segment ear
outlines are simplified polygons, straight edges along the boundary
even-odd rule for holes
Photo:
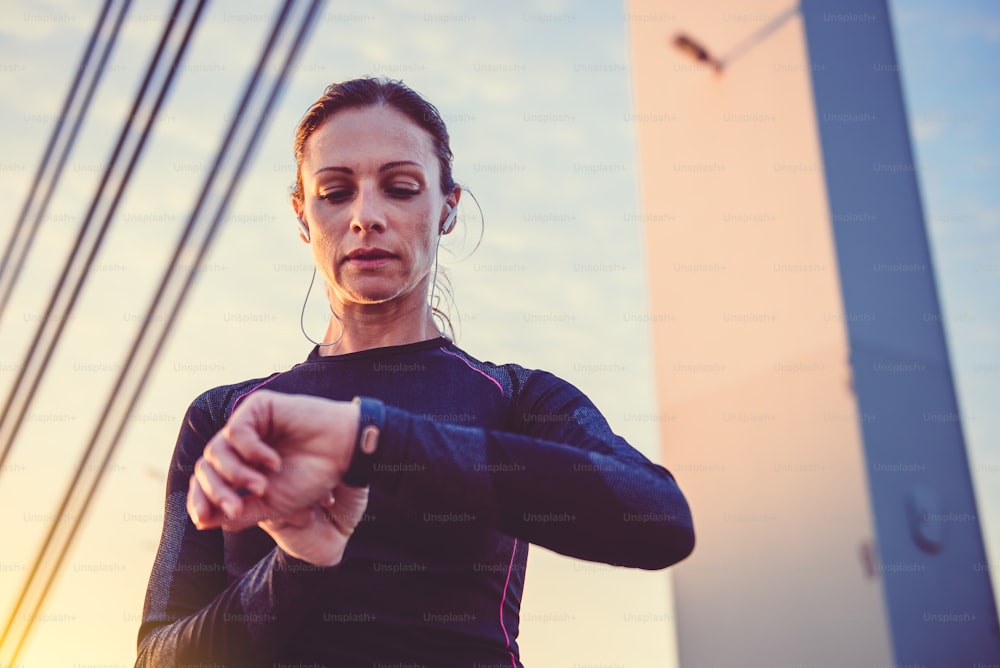
[[[299,223],[299,234],[302,241],[306,243],[310,243],[310,239],[308,223],[305,220],[305,215],[304,206],[302,202],[294,197],[292,197],[291,202],[295,215]]]
[[[446,197],[446,205],[443,210],[441,220],[439,224],[439,232],[445,222],[458,205],[462,192],[460,185],[456,184],[451,194]],[[452,222],[449,229],[445,231],[441,231],[442,234],[447,234],[455,229],[456,225]]]
[[[457,207],[461,198],[462,193],[462,189],[460,185],[456,184],[453,189],[452,193],[447,196],[446,200],[452,208]]]

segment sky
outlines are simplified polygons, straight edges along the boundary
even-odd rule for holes
[[[989,564],[992,568],[995,598],[998,592],[995,564],[1000,563],[1000,424],[994,403],[1000,384],[1000,190],[995,186],[1000,180],[1000,130],[993,121],[1000,109],[1000,12],[994,4],[983,1],[957,3],[946,7],[937,3],[895,0],[889,3],[893,14],[895,39],[918,176],[960,410]]]
[[[451,130],[456,179],[475,194],[484,215],[463,198],[458,229],[442,250],[442,265],[454,284],[459,345],[478,358],[551,370],[582,388],[606,414],[612,427],[648,456],[667,465],[654,424],[633,417],[655,412],[646,282],[629,60],[627,6],[609,2],[423,3],[381,2],[329,3],[303,51],[180,318],[176,323],[55,589],[20,660],[21,665],[131,665],[146,580],[159,537],[165,470],[181,418],[190,400],[209,387],[266,375],[302,360],[310,348],[297,324],[310,273],[308,248],[300,243],[286,195],[295,175],[290,143],[297,119],[327,83],[369,73],[401,78],[437,105]],[[92,427],[188,211],[277,3],[248,4],[230,0],[211,3],[194,40],[37,399],[0,479],[0,526],[5,527],[0,566],[0,610],[6,612]],[[1000,555],[1000,451],[991,400],[1000,388],[1000,204],[997,192],[997,80],[1000,16],[987,2],[966,2],[947,10],[924,0],[890,2],[920,180],[983,528],[990,555]],[[669,574],[618,570],[569,560],[533,548],[522,610],[522,658],[534,666],[664,666],[675,661]],[[0,218],[0,239],[9,233],[97,13],[90,2],[6,2],[0,12],[0,195],[7,204]],[[94,106],[0,330],[0,387],[7,391],[49,294],[167,11],[167,2],[135,0]],[[314,338],[322,334],[323,302],[313,299],[305,320]],[[665,36],[674,30],[666,14],[661,19]]]

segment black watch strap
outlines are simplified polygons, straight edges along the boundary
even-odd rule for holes
[[[385,418],[385,406],[380,400],[366,397],[354,397],[353,402],[359,405],[360,409],[359,427],[350,466],[342,479],[345,484],[357,487],[362,487],[370,483],[374,474],[374,466],[379,446],[379,441]]]

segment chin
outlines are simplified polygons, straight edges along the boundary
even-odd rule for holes
[[[415,291],[420,291],[421,281],[411,282],[400,276],[387,276],[369,275],[357,277],[347,283],[345,293],[351,301],[360,304],[381,304],[404,299]]]
[[[380,285],[373,281],[362,281],[351,286],[350,295],[353,300],[360,304],[379,304],[389,302],[402,295],[398,286],[381,284]]]

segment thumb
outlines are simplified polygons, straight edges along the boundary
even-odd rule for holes
[[[291,528],[300,529],[308,528],[313,519],[314,509],[310,507],[307,507],[283,517],[266,520],[263,520],[258,523],[261,528],[270,531],[279,531]]]
[[[334,500],[333,504],[326,509],[327,519],[345,535],[350,535],[360,522],[367,507],[369,496],[369,487],[353,487],[345,485],[339,485],[331,491]]]

